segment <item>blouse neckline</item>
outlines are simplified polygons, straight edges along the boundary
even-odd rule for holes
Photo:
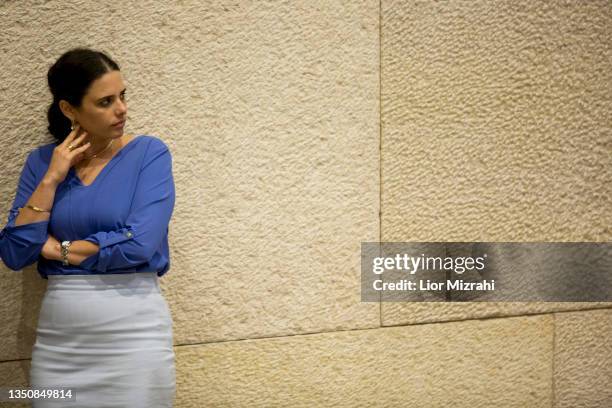
[[[78,186],[84,188],[88,188],[94,185],[97,181],[99,179],[103,176],[110,164],[126,150],[131,145],[135,144],[136,140],[141,138],[145,135],[138,135],[133,138],[127,143],[118,151],[111,158],[104,166],[93,181],[89,184],[84,184],[76,172],[74,165],[69,169],[72,173],[74,178],[78,184]]]

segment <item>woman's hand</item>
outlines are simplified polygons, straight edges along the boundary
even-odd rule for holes
[[[61,252],[61,244],[57,239],[50,235],[48,235],[48,239],[43,246],[41,254],[44,258],[51,260],[62,261]]]
[[[81,161],[84,157],[83,153],[90,147],[90,141],[82,145],[81,144],[88,132],[81,128],[80,124],[77,124],[74,128],[61,144],[54,148],[51,162],[47,171],[47,176],[54,180],[59,184],[66,178],[67,174],[72,166]],[[73,150],[68,149],[70,145],[76,146]]]

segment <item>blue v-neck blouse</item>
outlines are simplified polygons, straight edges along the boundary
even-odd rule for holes
[[[142,272],[156,272],[158,276],[164,275],[170,268],[168,237],[169,225],[175,202],[175,192],[170,151],[163,141],[156,137],[148,135],[140,135],[135,137],[117,152],[103,168],[92,183],[88,185],[82,183],[73,167],[57,188],[49,220],[14,226],[20,208],[26,204],[48,170],[56,143],[40,146],[29,154],[20,176],[17,192],[5,226],[0,233],[0,258],[11,269],[17,271],[37,261],[37,269],[42,278],[47,279],[48,275],[112,274]],[[63,265],[61,261],[50,260],[40,255],[49,234],[61,241],[87,240],[100,246],[99,252],[83,260],[80,265]]]

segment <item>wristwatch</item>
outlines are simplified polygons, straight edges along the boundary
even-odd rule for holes
[[[63,263],[64,267],[65,266],[69,265],[68,258],[67,259],[68,251],[69,246],[70,248],[71,242],[71,241],[66,240],[61,243],[61,252]]]

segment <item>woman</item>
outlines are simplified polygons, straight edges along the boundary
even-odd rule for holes
[[[36,343],[33,348],[30,381],[33,388],[61,388],[73,390],[76,402],[35,400],[33,407],[71,406],[78,407],[172,407],[175,388],[175,372],[171,316],[157,280],[169,270],[168,226],[175,202],[171,155],[166,145],[157,137],[146,135],[133,136],[123,133],[127,109],[125,97],[126,89],[118,65],[104,53],[78,47],[63,54],[48,71],[48,83],[54,99],[48,111],[49,130],[56,142],[39,147],[29,154],[20,177],[17,192],[5,227],[0,233],[0,256],[9,269],[18,270],[37,261],[38,274],[49,280],[38,320]]]

